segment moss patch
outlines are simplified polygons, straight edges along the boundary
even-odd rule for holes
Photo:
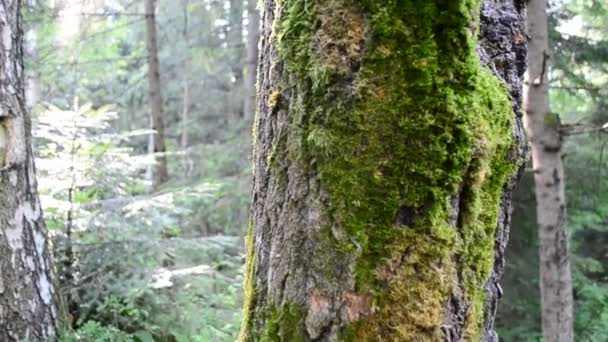
[[[284,87],[295,90],[289,110],[290,124],[287,140],[292,151],[283,155],[313,167],[330,196],[330,213],[349,237],[334,240],[335,248],[357,254],[356,275],[357,291],[373,293],[374,315],[347,328],[346,335],[390,338],[440,340],[445,304],[460,284],[464,284],[464,295],[469,305],[465,339],[478,339],[483,317],[483,286],[492,271],[495,233],[502,191],[515,171],[515,162],[508,158],[512,145],[512,108],[506,87],[487,70],[480,66],[475,50],[480,0],[357,1],[335,0],[277,0],[274,43],[290,75]],[[460,201],[455,225],[451,199],[459,194]],[[283,314],[268,322],[269,327],[282,320]]]
[[[288,303],[283,305],[279,308],[273,307],[269,310],[268,317],[266,320],[266,329],[259,339],[262,342],[278,342],[282,341],[299,342],[307,341],[304,334],[303,322],[304,318],[303,311],[300,307]]]
[[[253,316],[255,311],[256,294],[255,285],[255,255],[254,246],[255,238],[253,226],[251,222],[248,227],[246,238],[246,244],[247,252],[245,270],[244,302],[243,315],[243,319],[241,324],[241,328],[238,341],[248,341],[252,339]]]

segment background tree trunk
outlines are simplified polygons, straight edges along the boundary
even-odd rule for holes
[[[157,40],[155,13],[155,0],[145,0],[146,26],[146,43],[148,63],[149,96],[151,119],[151,128],[155,131],[150,138],[149,147],[149,152],[155,154],[155,165],[152,172],[153,188],[165,183],[169,179],[164,135],[163,112],[163,102],[161,92]]]
[[[498,341],[493,326],[497,300],[501,292],[498,282],[504,265],[504,252],[510,219],[510,193],[525,153],[519,105],[526,48],[523,10],[519,1],[442,0],[418,2],[263,0],[262,5],[261,54],[254,136],[254,182],[244,319],[240,340],[323,341],[347,340],[424,341]]]
[[[232,74],[234,78],[232,85],[232,96],[236,96],[239,100],[235,101],[230,101],[230,116],[228,121],[232,124],[243,118],[243,102],[240,98],[243,91],[243,78],[244,58],[245,48],[243,40],[243,7],[244,0],[230,0],[229,22],[230,26],[228,33],[227,40],[231,61]]]
[[[2,167],[0,174],[0,226],[3,232],[0,236],[0,341],[51,341],[55,335],[56,307],[47,235],[38,198],[34,164],[31,146],[31,125],[24,98],[23,59],[23,41],[20,14],[21,1],[15,0],[7,0],[0,5],[0,40],[3,52],[0,56],[0,70],[3,80],[0,84],[0,160]]]
[[[259,27],[260,23],[259,12],[256,7],[258,1],[252,0],[248,0],[248,25],[247,48],[246,66],[244,104],[244,116],[245,120],[252,120],[254,116],[255,106],[256,87],[258,60],[258,45],[260,37]]]
[[[25,75],[26,83],[25,88],[27,107],[28,112],[32,110],[40,101],[40,75],[33,68],[29,70],[25,69]],[[24,53],[27,58],[35,63],[39,63],[39,58],[37,30],[35,23],[29,23],[25,29],[26,31],[24,39]],[[26,13],[34,13],[37,7],[37,3],[36,0],[27,0],[25,3],[25,9]]]
[[[540,282],[542,309],[542,320],[544,341],[573,341],[573,305],[572,282],[569,255],[564,173],[561,153],[562,147],[561,124],[558,114],[551,113],[549,98],[549,83],[548,78],[550,54],[548,38],[546,0],[533,0],[528,2],[528,26],[531,39],[529,45],[529,67],[525,95],[525,124],[532,150],[537,208],[537,217],[539,232]]]
[[[182,0],[182,4],[184,13],[183,32],[183,39],[186,47],[183,61],[182,64],[182,78],[182,87],[183,91],[182,98],[182,106],[180,130],[181,131],[180,140],[180,146],[183,154],[182,165],[186,176],[189,177],[193,170],[193,161],[190,155],[189,147],[190,105],[190,80],[189,76],[190,70],[190,50],[189,27],[189,0]]]
[[[244,0],[230,0],[229,22],[230,28],[227,39],[228,43],[228,47],[231,52],[231,56],[233,57],[232,66],[233,74],[236,80],[235,83],[239,84],[242,79],[243,61],[243,54],[244,50],[243,41],[243,6]]]

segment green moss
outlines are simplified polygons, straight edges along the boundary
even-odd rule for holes
[[[252,335],[253,318],[255,307],[256,298],[255,281],[255,262],[256,264],[254,248],[255,236],[252,222],[250,223],[247,230],[246,243],[247,253],[245,269],[244,303],[243,314],[243,319],[241,324],[241,328],[238,341],[248,341],[252,339],[251,333]]]
[[[302,332],[303,331],[304,311],[296,305],[287,303],[278,308],[274,307],[270,309],[269,316],[266,321],[266,329],[259,339],[262,342],[279,342],[283,341],[298,342],[302,342],[306,341],[305,337]]]
[[[553,128],[559,128],[561,125],[561,120],[559,114],[550,112],[551,113],[547,113],[544,117],[544,123],[546,127]]]
[[[290,130],[286,139],[290,152],[280,156],[302,162],[315,171],[330,196],[330,212],[348,238],[338,237],[332,242],[341,253],[349,252],[357,256],[356,273],[357,291],[374,294],[374,314],[368,319],[353,324],[343,336],[400,338],[404,340],[439,339],[446,301],[455,293],[460,282],[464,283],[464,296],[470,305],[465,339],[478,340],[483,314],[483,286],[492,271],[495,234],[502,192],[516,169],[510,157],[512,146],[512,108],[506,87],[487,70],[480,66],[475,50],[479,0],[358,1],[334,0],[282,0],[277,2],[274,43],[290,75],[284,86],[295,90],[290,109]],[[274,333],[288,317],[283,310],[267,322],[268,336],[283,337]],[[449,223],[453,214],[450,199],[458,193],[461,201],[457,228]],[[399,221],[400,211],[416,219]]]

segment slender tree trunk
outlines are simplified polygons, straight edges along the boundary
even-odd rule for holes
[[[33,109],[36,104],[40,101],[40,80],[38,72],[35,70],[25,70],[26,86],[26,90],[25,88],[27,105],[28,110]],[[35,23],[30,23],[27,28],[25,37],[24,48],[25,57],[26,55],[32,63],[39,63],[38,40]],[[33,12],[36,10],[37,4],[35,0],[30,0],[26,2],[27,10]]]
[[[257,77],[258,55],[258,46],[260,35],[259,28],[260,22],[259,13],[256,7],[258,1],[252,0],[248,0],[248,30],[247,43],[246,70],[244,88],[245,92],[244,97],[244,120],[253,120],[255,108],[256,85]]]
[[[184,68],[184,74],[182,82],[183,93],[182,104],[181,130],[180,144],[181,148],[185,151],[188,147],[189,141],[188,131],[189,111],[190,101],[189,80],[187,74],[189,70],[186,65]]]
[[[158,57],[157,38],[155,14],[155,0],[145,0],[146,26],[146,43],[148,58],[149,97],[151,118],[151,128],[155,131],[150,139],[149,150],[153,151],[155,155],[155,166],[153,170],[153,184],[155,188],[169,180],[168,173],[166,151],[164,136],[164,126],[162,118],[163,114],[163,107],[161,91],[159,65]]]
[[[0,160],[2,167],[0,171],[0,226],[3,232],[0,236],[0,341],[52,341],[55,335],[56,307],[51,264],[46,228],[43,221],[41,208],[38,198],[34,163],[31,146],[31,123],[26,108],[24,96],[23,61],[23,46],[20,14],[21,0],[6,0],[0,6],[0,41],[3,52],[0,56],[0,70],[2,77],[0,84]]]
[[[526,48],[523,10],[519,0],[351,1],[263,0],[262,4],[261,50],[254,138],[254,179],[244,317],[240,341],[498,341],[493,325],[510,219],[510,193],[525,154],[519,105]]]
[[[193,171],[194,165],[189,149],[189,136],[188,132],[189,128],[189,114],[190,98],[189,79],[188,74],[189,70],[188,66],[189,62],[184,62],[185,65],[182,83],[183,83],[183,99],[182,108],[181,127],[181,131],[180,144],[183,155],[182,164],[184,170],[184,174],[186,177],[190,177]]]
[[[28,73],[26,80],[26,94],[27,106],[30,111],[35,108],[40,101],[40,81],[39,74],[33,70]],[[32,60],[38,60],[38,53],[36,45],[36,32],[28,32],[29,40],[29,45],[26,53],[30,55]]]
[[[551,113],[549,98],[549,87],[548,78],[550,55],[547,25],[547,0],[530,0],[528,4],[528,26],[531,39],[529,43],[529,67],[525,90],[525,126],[532,149],[532,160],[534,169],[535,187],[537,206],[537,218],[539,230],[540,277],[543,331],[544,341],[549,342],[561,341],[566,342],[573,341],[573,305],[572,282],[569,255],[564,171],[561,157],[562,139],[560,132],[561,125],[558,114]]]
[[[234,79],[232,85],[232,94],[236,101],[233,100],[229,102],[230,113],[229,122],[234,122],[235,119],[241,119],[243,116],[243,101],[241,100],[243,83],[244,54],[245,48],[243,41],[243,4],[244,0],[230,0],[230,9],[229,13],[230,29],[227,36],[228,50],[230,54],[232,72]]]
[[[231,51],[231,56],[233,57],[232,66],[233,73],[236,80],[236,84],[239,84],[242,79],[244,45],[243,44],[243,4],[244,0],[230,0],[230,12],[229,10],[230,29],[227,36],[229,50]]]
[[[190,156],[188,148],[189,144],[189,124],[190,94],[189,78],[190,68],[189,57],[190,42],[189,44],[188,10],[189,0],[182,0],[182,4],[184,12],[184,18],[183,37],[185,48],[183,67],[182,71],[183,75],[182,85],[183,89],[181,125],[181,131],[180,144],[183,154],[183,159],[182,164],[185,171],[185,176],[190,177],[193,167],[193,161]]]
[[[75,159],[78,152],[78,148],[76,140],[78,135],[78,130],[75,128],[72,138],[70,156],[71,157],[69,170],[71,177],[71,182],[68,191],[68,196],[69,208],[66,216],[65,237],[65,251],[61,261],[61,271],[58,275],[61,280],[60,284],[65,290],[63,294],[66,306],[67,312],[70,318],[70,326],[75,326],[78,321],[80,313],[80,301],[78,300],[77,281],[76,276],[78,267],[73,246],[73,229],[75,205],[74,196],[77,184],[77,174],[75,168]],[[74,128],[77,125],[75,120],[73,120]],[[78,104],[73,107],[78,109]]]

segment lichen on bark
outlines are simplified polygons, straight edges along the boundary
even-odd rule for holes
[[[263,157],[264,150],[273,152],[263,175],[256,164],[256,179],[265,179],[267,188],[254,188],[254,251],[264,254],[264,245],[289,255],[298,254],[292,247],[313,248],[319,260],[296,260],[293,273],[305,268],[310,283],[301,284],[306,294],[297,291],[290,297],[287,271],[280,291],[269,290],[273,274],[253,276],[247,286],[251,289],[260,284],[271,298],[256,298],[240,339],[257,340],[265,325],[287,325],[304,340],[440,340],[454,337],[477,341],[483,334],[486,282],[493,273],[496,235],[505,191],[519,167],[520,150],[512,129],[516,124],[508,88],[491,71],[481,65],[476,49],[481,0],[392,1],[386,2],[367,0],[283,0],[265,2],[265,22],[272,21],[272,35],[264,44],[272,62],[267,82],[274,81],[272,92],[259,94],[258,100],[269,97],[273,105],[260,106],[259,129],[265,123],[274,130],[273,139],[256,144],[256,161]],[[308,192],[300,199],[282,198],[282,210],[307,210],[307,221],[297,225],[264,213],[270,207],[256,195],[289,191],[302,177],[308,179]],[[466,313],[461,327],[451,327],[446,312],[450,302],[456,300]],[[299,242],[277,248],[269,234],[284,234],[275,229],[300,232],[291,234]],[[323,212],[311,221],[309,200],[312,188]],[[267,272],[273,272],[264,255],[250,255]],[[280,320],[294,310],[296,306],[301,320]],[[275,98],[281,98],[281,109],[277,112]],[[276,156],[287,162],[276,163]]]

